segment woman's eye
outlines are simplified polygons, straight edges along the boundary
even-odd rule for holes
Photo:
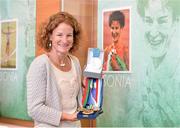
[[[113,30],[116,28],[112,27],[110,28]]]
[[[72,35],[74,34],[70,34],[66,36],[71,37],[74,36]]]
[[[153,24],[153,19],[152,19],[149,17],[145,17],[144,19],[145,23],[149,24]]]
[[[163,16],[158,19],[158,24],[163,24],[168,22],[168,17],[167,16]]]
[[[63,34],[59,34],[57,35],[61,37],[62,35]]]
[[[167,21],[165,20],[158,20],[158,23],[161,24],[167,23]]]

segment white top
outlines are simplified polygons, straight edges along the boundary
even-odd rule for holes
[[[76,72],[74,64],[71,58],[71,63],[72,67],[71,67],[70,71],[66,72],[62,71],[56,67],[55,66],[52,62],[51,64],[52,68],[55,75],[57,81],[59,94],[61,94],[60,97],[62,104],[62,111],[69,114],[73,114],[77,109],[77,102],[76,98],[78,94],[79,88],[77,80]],[[80,121],[61,121],[60,127],[80,127]]]

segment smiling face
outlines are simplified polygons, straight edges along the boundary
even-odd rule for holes
[[[169,9],[164,5],[162,5],[166,3],[161,2],[161,0],[150,0],[149,3],[149,5],[147,9],[145,9],[145,15],[144,20],[146,24],[146,28],[145,37],[147,41],[147,43],[150,49],[151,55],[153,57],[161,57],[166,54],[170,43],[170,39],[173,33],[173,20],[172,11]]]
[[[52,49],[50,50],[54,50],[56,53],[61,54],[67,54],[72,46],[73,46],[73,28],[69,25],[65,23],[60,23],[53,31],[51,37],[50,35],[50,39],[52,42]]]
[[[112,21],[111,26],[110,25],[112,39],[114,43],[117,43],[119,39],[121,33],[121,29],[120,25],[118,21]]]

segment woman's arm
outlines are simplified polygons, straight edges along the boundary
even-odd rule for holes
[[[42,62],[46,60],[42,59],[35,59],[30,66],[27,76],[27,101],[28,113],[33,119],[33,120],[57,126],[59,125],[62,113],[62,112],[59,111],[46,105],[45,103],[46,97],[47,79],[47,71],[45,62]]]

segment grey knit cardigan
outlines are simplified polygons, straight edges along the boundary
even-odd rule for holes
[[[28,113],[30,117],[34,120],[35,124],[35,126],[40,124],[44,124],[44,126],[59,126],[62,112],[62,106],[59,92],[58,91],[55,76],[51,68],[50,62],[48,56],[47,57],[46,53],[35,58],[33,62],[31,64],[28,71],[27,76],[27,101]],[[76,71],[78,78],[79,92],[77,98],[78,106],[81,106],[82,93],[81,82],[81,70],[79,61],[75,56],[71,55],[70,56],[74,63],[76,70]]]

